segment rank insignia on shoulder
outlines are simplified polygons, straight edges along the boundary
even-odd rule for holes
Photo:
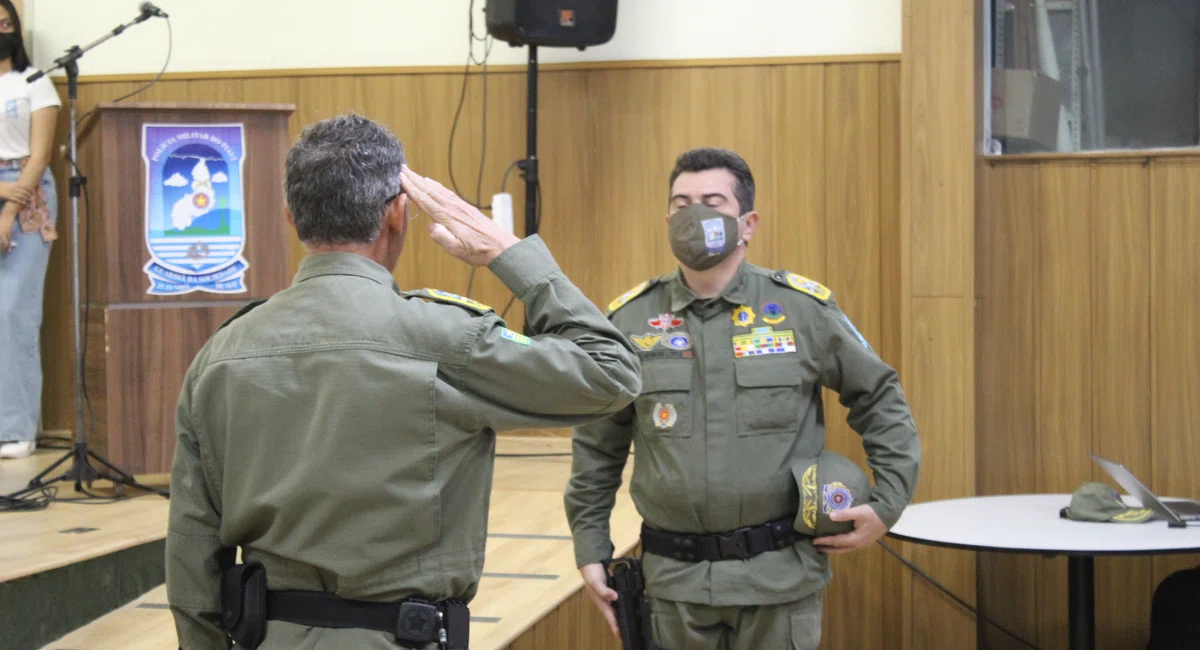
[[[218,330],[223,329],[234,321],[248,313],[252,310],[265,303],[268,299],[258,299],[248,303],[242,307],[234,314],[221,324],[218,328]]]
[[[627,291],[611,301],[607,307],[609,313],[614,312],[635,298],[643,293],[654,284],[654,280],[646,280]]]
[[[532,342],[530,338],[522,334],[506,328],[501,328],[501,337],[510,341],[524,345],[529,346]]]
[[[491,307],[475,300],[455,294],[431,288],[427,288],[411,292],[407,292],[405,296],[414,296],[436,301],[457,304],[468,308],[479,313],[486,313],[492,311]]]
[[[815,281],[795,273],[784,271],[780,271],[773,276],[776,280],[785,284],[796,290],[809,295],[822,302],[828,301],[832,295],[832,291],[826,287]]]

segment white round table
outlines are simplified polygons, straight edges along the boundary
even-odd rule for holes
[[[1163,519],[1138,524],[1078,522],[1060,517],[1060,510],[1070,504],[1071,494],[1032,494],[973,497],[911,504],[887,535],[900,540],[927,545],[975,551],[1024,553],[1046,555],[1066,555],[1068,559],[1070,649],[1075,650],[1094,650],[1094,557],[1098,555],[1138,555],[1200,552],[1200,526],[1169,527]],[[1124,497],[1127,504],[1138,506],[1135,500]]]

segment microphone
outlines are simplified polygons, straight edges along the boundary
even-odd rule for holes
[[[152,16],[166,18],[169,16],[159,8],[150,2],[143,2],[139,7],[142,14],[147,17]]]

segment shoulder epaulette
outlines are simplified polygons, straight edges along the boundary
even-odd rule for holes
[[[404,297],[416,297],[431,301],[453,304],[464,307],[478,314],[484,314],[493,311],[492,307],[472,299],[455,294],[430,288],[425,288],[402,293]]]
[[[642,294],[650,288],[660,282],[660,277],[654,277],[639,284],[612,300],[607,307],[607,314],[610,315],[638,296]]]
[[[255,308],[268,301],[265,299],[258,299],[250,302],[242,307],[234,314],[218,327],[218,331],[224,328],[237,319],[248,313]]]
[[[832,291],[816,281],[786,270],[779,270],[772,274],[771,278],[778,283],[808,295],[826,305],[831,298]]]

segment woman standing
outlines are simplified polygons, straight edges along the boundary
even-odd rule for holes
[[[24,46],[20,19],[10,0],[0,0],[0,193],[0,378],[0,458],[20,458],[33,454],[40,425],[42,374],[39,340],[43,309],[43,292],[51,245],[56,236],[55,228],[57,201],[55,180],[48,168],[53,144],[58,110],[63,104],[48,76],[30,84],[25,79],[35,71]]]

